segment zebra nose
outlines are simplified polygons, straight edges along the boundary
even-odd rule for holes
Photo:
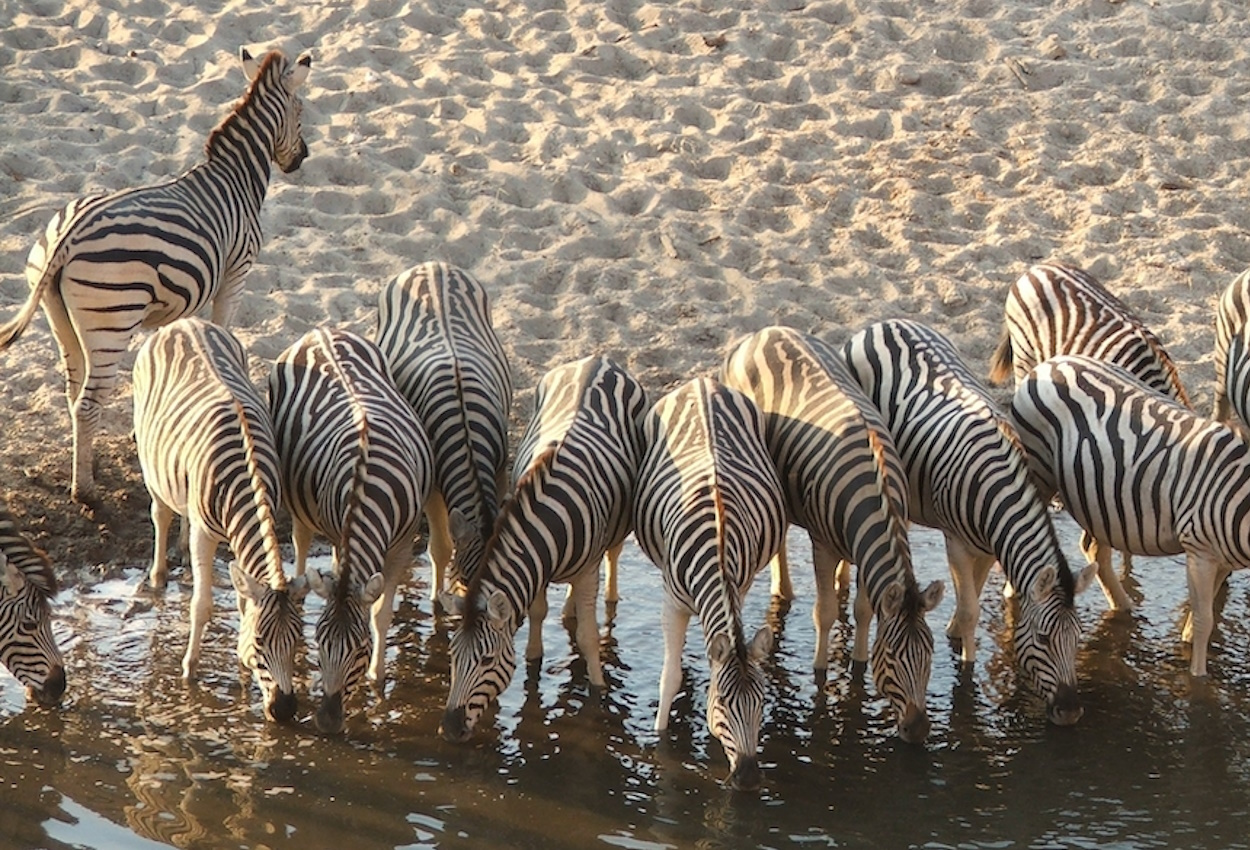
[[[730,786],[735,790],[750,791],[758,790],[761,783],[761,773],[757,758],[753,756],[741,758],[731,773],[729,779]]]
[[[271,720],[278,722],[285,722],[291,720],[296,714],[298,702],[294,691],[286,692],[276,689],[274,695],[265,708],[266,714]]]
[[[288,174],[297,171],[308,154],[308,149],[305,142],[301,140],[297,153],[289,162],[284,165],[280,165],[282,172]]]
[[[1071,685],[1065,683],[1059,685],[1052,699],[1047,707],[1048,718],[1052,723],[1062,726],[1073,725],[1083,716],[1083,710],[1076,688]]]
[[[440,735],[447,741],[454,743],[461,743],[469,739],[472,730],[468,727],[466,712],[464,705],[446,710],[439,728]]]
[[[35,698],[40,705],[46,707],[53,707],[59,704],[66,688],[66,678],[64,669],[62,665],[56,665],[49,672],[42,687],[37,689],[32,689]]]
[[[899,735],[904,742],[914,744],[922,743],[927,739],[930,729],[930,722],[924,708],[913,703],[909,703],[899,724]]]
[[[315,715],[315,723],[318,730],[326,734],[337,734],[342,731],[344,723],[342,692],[324,697]]]

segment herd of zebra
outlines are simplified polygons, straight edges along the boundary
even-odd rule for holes
[[[972,662],[981,591],[995,561],[1015,602],[1015,661],[1057,725],[1078,722],[1076,596],[1097,577],[1112,609],[1131,608],[1109,554],[1187,555],[1193,676],[1205,675],[1214,590],[1233,568],[1250,565],[1250,444],[1231,416],[1250,422],[1250,272],[1236,279],[1218,305],[1216,418],[1195,414],[1163,345],[1128,308],[1087,273],[1060,265],[1035,265],[1012,287],[990,381],[1016,376],[1016,395],[1005,411],[941,333],[911,321],[885,321],[859,331],[840,350],[812,335],[778,325],[754,332],[732,346],[717,377],[692,378],[652,403],[639,381],[608,357],[590,356],[549,370],[535,389],[534,413],[508,466],[508,425],[513,389],[506,353],[494,330],[487,291],[468,272],[435,261],[416,265],[382,288],[375,340],[328,326],[311,331],[275,359],[265,399],[249,378],[247,351],[225,327],[260,244],[259,213],[273,163],[290,172],[305,159],[298,93],[312,63],[273,51],[259,61],[241,52],[250,83],[242,100],[209,137],[204,164],[165,184],[73,201],[53,219],[27,261],[30,299],[0,331],[0,350],[18,338],[41,305],[62,351],[73,431],[73,496],[92,499],[92,434],[128,343],[141,327],[154,328],[133,364],[134,432],[155,534],[148,593],[167,581],[168,524],[179,514],[194,581],[184,676],[194,675],[210,610],[214,554],[226,542],[240,619],[238,659],[253,672],[271,720],[294,718],[304,597],[310,590],[326,600],[314,629],[320,693],[314,724],[325,733],[343,729],[345,701],[364,676],[382,681],[394,595],[411,570],[418,521],[428,519],[432,597],[453,619],[449,692],[440,733],[464,741],[516,671],[515,636],[528,617],[527,659],[540,658],[549,584],[570,584],[566,606],[592,687],[603,687],[596,600],[617,600],[616,559],[629,532],[663,574],[663,655],[655,729],[664,730],[680,684],[683,645],[691,616],[700,621],[709,669],[706,722],[726,752],[733,787],[755,788],[771,630],[746,631],[741,603],[757,575],[771,565],[773,595],[793,597],[783,538],[791,522],[810,534],[816,592],[814,670],[824,675],[831,630],[856,568],[852,661],[868,667],[906,742],[924,741],[930,729],[925,697],[935,644],[926,616],[943,597],[942,581],[921,587],[913,574],[908,522],[942,530],[957,603],[946,631]],[[47,557],[0,515],[0,659],[39,704],[57,705],[66,687],[64,664],[49,623],[57,579]],[[1074,574],[1057,539],[1049,506],[1057,496],[1082,528],[1088,565]],[[291,517],[296,567],[286,574],[276,519],[284,508]],[[333,545],[331,570],[305,569],[314,534]],[[211,322],[193,316],[211,302]]]

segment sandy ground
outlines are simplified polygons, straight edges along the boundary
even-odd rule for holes
[[[1244,116],[1250,81],[1250,8],[1237,2],[920,0],[684,0],[669,3],[587,0],[367,0],[167,3],[160,0],[0,0],[0,318],[11,316],[26,296],[25,255],[55,208],[82,194],[168,180],[199,161],[206,137],[244,90],[238,47],[313,52],[304,120],[311,155],[295,175],[275,174],[262,215],[267,237],[233,329],[250,350],[258,383],[276,355],[311,327],[330,323],[372,335],[379,287],[415,262],[441,258],[469,269],[488,287],[518,388],[514,427],[519,433],[538,377],[551,366],[599,351],[620,359],[656,396],[689,377],[714,372],[732,339],[772,323],[788,324],[838,343],[870,322],[894,316],[916,317],[949,335],[975,371],[983,373],[999,333],[1005,289],[1034,261],[1063,260],[1088,268],[1139,313],[1167,344],[1199,409],[1209,411],[1213,310],[1218,292],[1250,264],[1250,128]],[[0,499],[69,575],[96,573],[151,557],[147,503],[130,437],[129,361],[96,445],[103,506],[85,513],[68,500],[69,424],[56,348],[41,315],[21,342],[0,354]]]

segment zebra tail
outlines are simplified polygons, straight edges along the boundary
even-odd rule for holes
[[[1000,385],[1007,381],[1012,373],[1014,356],[1009,329],[1004,326],[998,345],[992,356],[988,380],[991,385]]]
[[[67,252],[61,249],[63,232],[75,221],[77,209],[96,199],[92,197],[83,199],[69,206],[52,218],[44,232],[28,254],[26,265],[26,276],[28,281],[34,280],[29,296],[15,317],[0,327],[0,350],[6,349],[20,338],[31,322],[49,287],[59,283]]]
[[[266,578],[271,587],[280,591],[286,584],[278,543],[277,528],[272,509],[276,506],[276,494],[269,494],[272,498],[266,498],[268,488],[257,464],[254,440],[248,422],[243,404],[236,399],[235,406],[244,445],[244,453],[251,486],[253,502],[255,506],[263,540],[268,574]]]
[[[0,327],[0,350],[6,349],[20,338],[31,322],[42,301],[44,293],[55,279],[59,278],[60,270],[59,265],[54,268],[50,267],[44,269],[36,284],[31,290],[27,300],[22,306],[16,316]]]
[[[358,445],[359,449],[353,469],[352,478],[345,508],[338,549],[340,553],[339,559],[342,570],[338,587],[341,593],[346,593],[348,589],[350,550],[349,546],[354,533],[354,528],[363,501],[368,478],[369,452],[369,423],[362,406],[355,402],[354,411],[356,416],[359,438]]]

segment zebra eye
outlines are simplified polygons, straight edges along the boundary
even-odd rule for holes
[[[1049,633],[1039,632],[1037,636],[1037,641],[1040,646],[1045,647],[1049,647],[1051,643],[1051,636]]]
[[[496,656],[492,654],[482,656],[481,663],[485,666],[494,666],[496,660]]]

